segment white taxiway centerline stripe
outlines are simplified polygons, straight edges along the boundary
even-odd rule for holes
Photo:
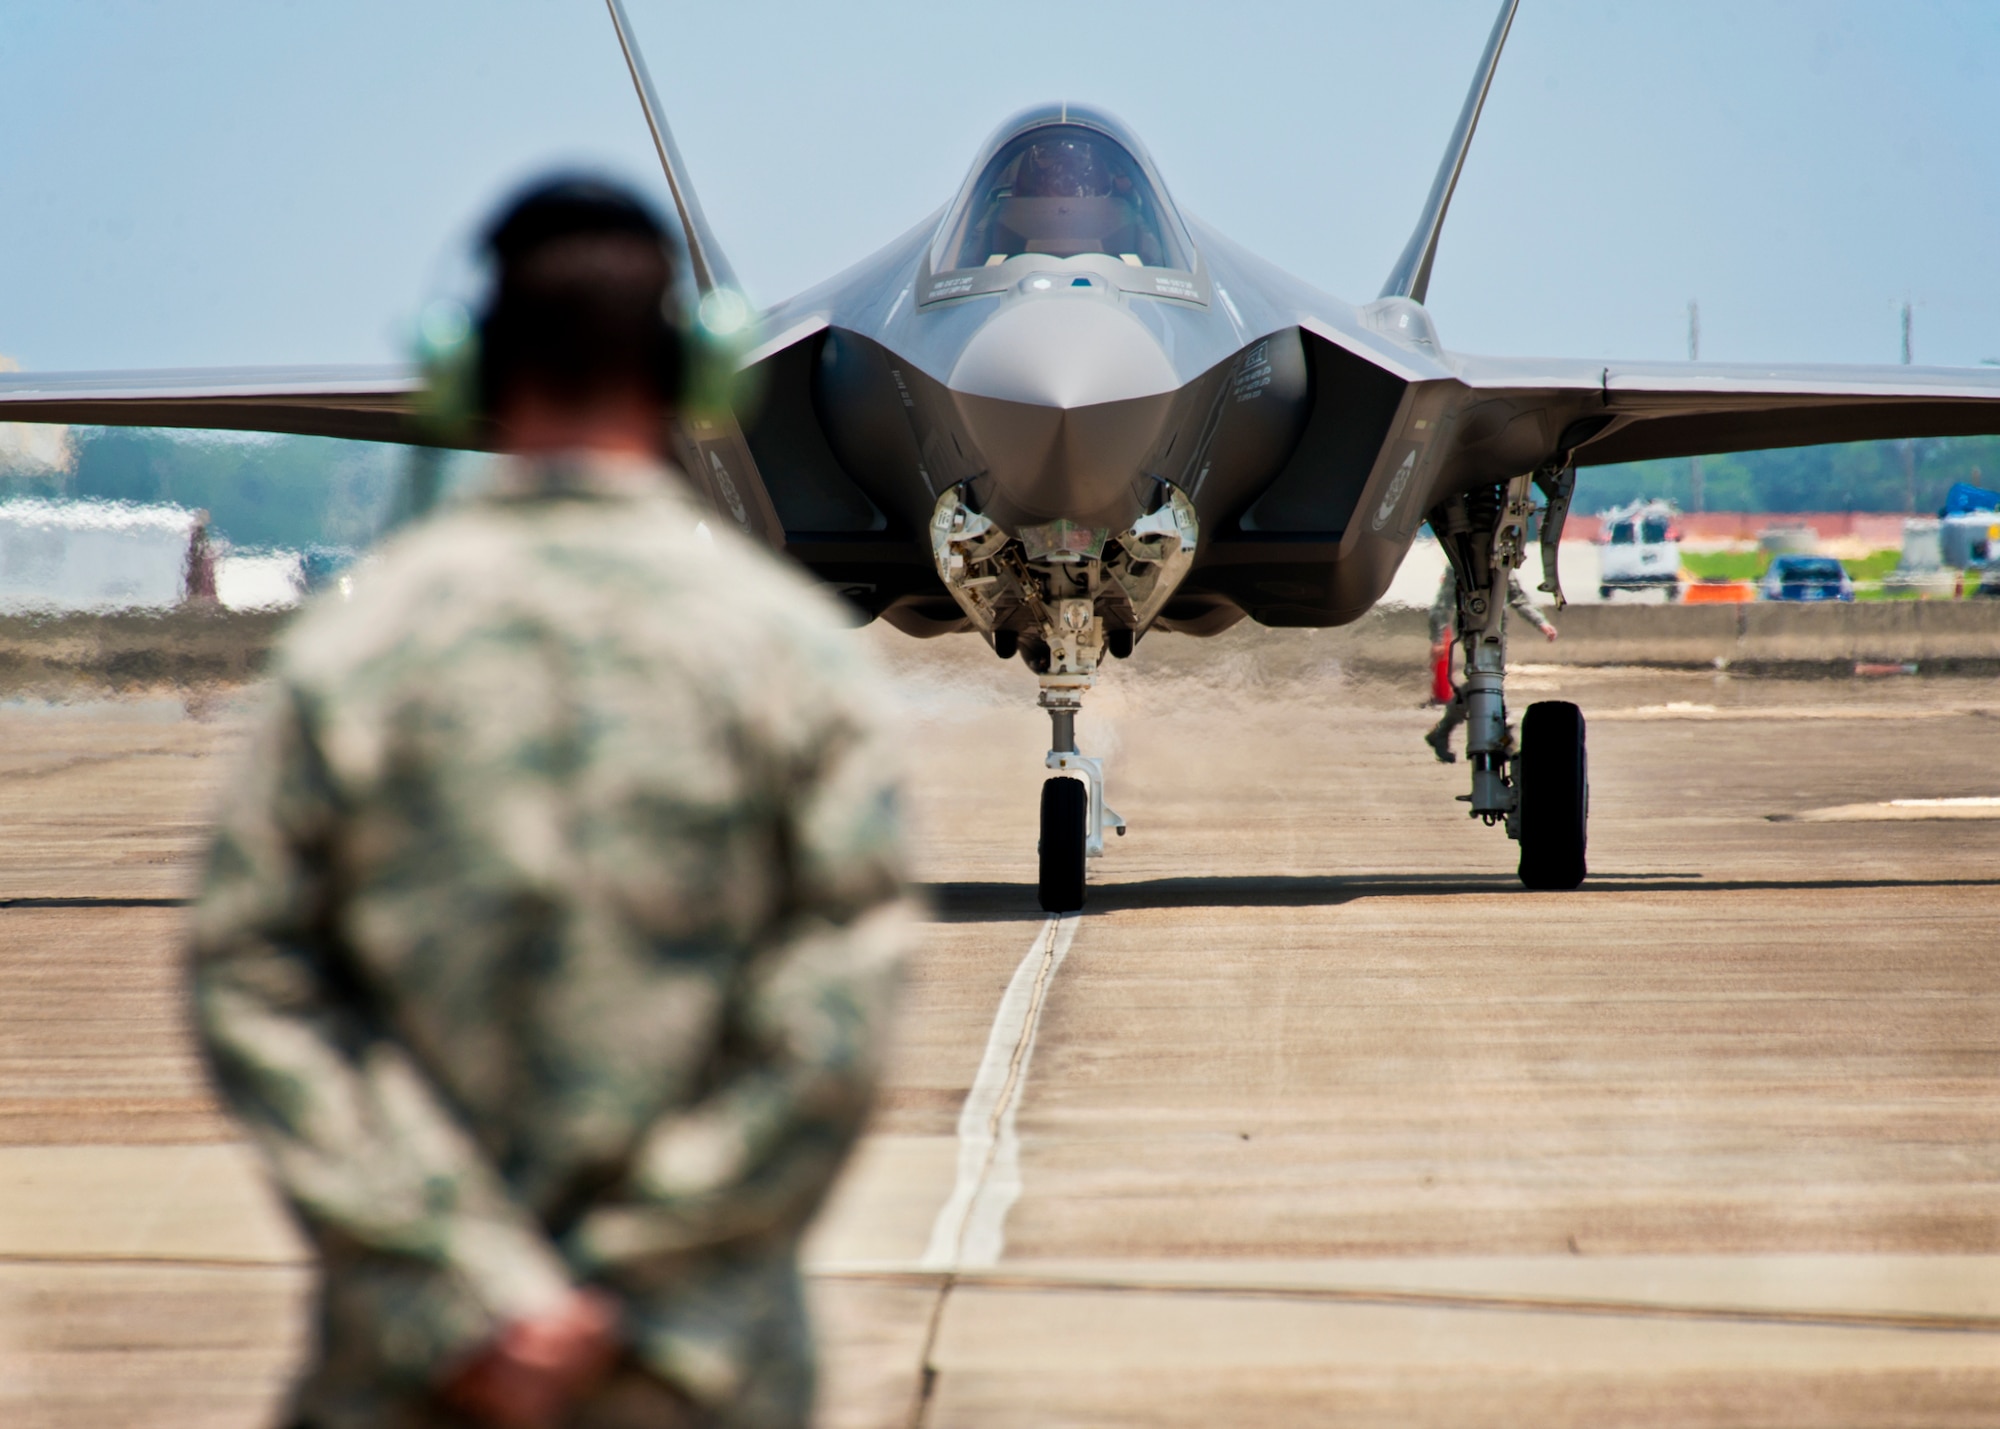
[[[1706,721],[1729,722],[1773,721],[1907,721],[1957,717],[1972,713],[1971,707],[1912,709],[1905,708],[1737,706],[1725,707],[1693,702],[1670,702],[1666,704],[1590,711],[1587,718],[1594,722]]]
[[[1766,816],[1771,822],[1853,822],[1975,819],[2000,820],[2000,797],[1986,796],[1959,797],[1895,799],[1878,803],[1841,805],[1808,810],[1792,814],[1775,814]]]
[[[1022,1190],[1015,1116],[1028,1072],[1039,1020],[1054,978],[1074,939],[1078,918],[1073,914],[1048,919],[1018,966],[1000,1002],[981,1063],[959,1118],[957,1175],[954,1190],[938,1214],[920,1266],[928,1271],[995,1266],[1003,1248],[1005,1218]]]

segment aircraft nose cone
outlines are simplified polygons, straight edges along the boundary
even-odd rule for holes
[[[1179,384],[1171,363],[1150,330],[1118,304],[1095,297],[1065,296],[1010,302],[970,339],[950,377],[951,389],[968,395],[1068,409],[1171,392]]]
[[[950,385],[955,406],[986,467],[981,496],[985,513],[1010,530],[1059,518],[1116,532],[1124,529],[1147,509],[1155,485],[1145,471],[1149,455],[1159,442],[1179,381],[1164,350],[1146,327],[1120,306],[1100,298],[1061,296],[1009,303],[970,339],[953,370]]]

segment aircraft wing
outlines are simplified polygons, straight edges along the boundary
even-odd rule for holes
[[[414,369],[397,366],[281,367],[78,373],[0,373],[0,422],[19,422],[237,430],[405,443],[420,442],[413,414],[421,382]]]
[[[1474,395],[1526,410],[1541,407],[1574,442],[1578,465],[1595,465],[1781,447],[1914,437],[2000,434],[2000,368],[1937,368],[1906,366],[1766,365],[1702,363],[1617,363],[1453,357],[1451,364]]]
[[[419,419],[416,406],[424,384],[416,369],[398,366],[328,366],[0,375],[0,422],[16,422],[248,431],[418,445],[436,445],[437,438]],[[683,417],[678,423],[676,456],[718,512],[767,545],[782,546],[784,535],[734,418]],[[476,430],[467,441],[450,443],[478,449],[488,445]]]

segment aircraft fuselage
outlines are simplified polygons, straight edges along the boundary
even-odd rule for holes
[[[1348,530],[1371,482],[1417,501],[1413,474],[1382,467],[1400,430],[1425,431],[1424,401],[1394,368],[1423,360],[1420,350],[1364,309],[1327,328],[1328,300],[1178,214],[1136,142],[1106,117],[1065,106],[1024,114],[1001,129],[976,163],[959,200],[868,261],[770,314],[767,328],[811,393],[751,433],[753,447],[782,439],[773,428],[810,420],[875,531],[917,543],[935,561],[935,576],[898,589],[849,589],[863,606],[920,635],[967,628],[1034,636],[1053,597],[1092,599],[1110,632],[1132,637],[1154,627],[1209,633],[1251,613],[1272,623],[1328,624],[1364,611],[1387,585],[1421,518],[1399,508],[1359,539]],[[791,543],[813,551],[816,569],[838,568],[824,534],[839,517],[802,508],[778,513]],[[1056,175],[1068,196],[1032,192],[1038,155],[1074,165],[1078,150],[1089,155],[1084,172]],[[970,520],[979,538],[953,541],[935,522]],[[1231,568],[1256,569],[1261,589],[1233,591]],[[770,467],[805,469],[791,449]],[[818,483],[826,494],[839,484],[829,468]],[[1166,524],[1186,541],[1177,555]]]

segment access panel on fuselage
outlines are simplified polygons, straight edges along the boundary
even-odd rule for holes
[[[1315,335],[1302,332],[1311,384],[1309,415],[1293,453],[1275,477],[1218,526],[1179,593],[1162,614],[1161,627],[1205,635],[1226,627],[1231,608],[1270,626],[1328,625],[1352,618],[1350,583],[1336,579],[1340,548],[1403,409],[1408,390],[1406,381]]]
[[[743,431],[784,531],[784,550],[844,596],[864,617],[889,616],[911,606],[927,613],[932,623],[954,628],[962,616],[937,578],[921,523],[912,526],[907,513],[887,511],[849,474],[828,437],[816,401],[815,384],[831,334],[820,334],[780,351],[751,371],[754,405],[743,418]]]
[[[1345,530],[1401,404],[1407,385],[1401,378],[1310,333],[1304,337],[1309,360],[1312,386],[1310,413],[1305,430],[1289,461],[1265,490],[1240,514],[1234,535],[1338,540]]]

